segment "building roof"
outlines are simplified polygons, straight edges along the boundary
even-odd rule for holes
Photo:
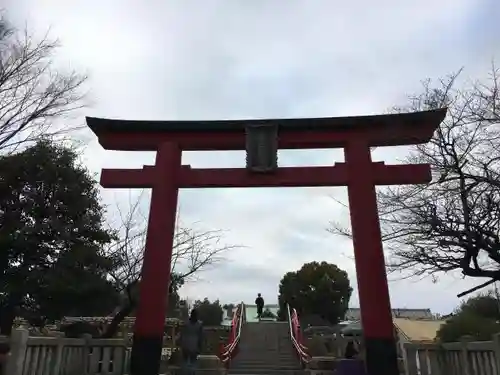
[[[432,310],[429,308],[392,308],[391,310],[394,312],[429,312]],[[359,307],[351,307],[346,311],[361,311],[361,308]]]
[[[435,339],[440,328],[445,322],[444,320],[420,320],[400,318],[394,318],[393,321],[395,326],[398,331],[405,336],[408,341],[431,341]]]
[[[445,322],[444,320],[419,319],[403,318],[393,318],[393,322],[394,326],[398,332],[400,334],[408,341],[432,341],[435,339],[440,328]],[[356,321],[345,326],[341,329],[341,333],[348,334],[352,334],[361,333],[362,331],[361,321]]]

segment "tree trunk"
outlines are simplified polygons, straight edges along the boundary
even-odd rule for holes
[[[126,317],[130,315],[137,305],[133,300],[129,300],[127,304],[123,306],[113,318],[110,324],[106,328],[104,332],[102,333],[101,338],[113,338],[117,333],[120,325]]]

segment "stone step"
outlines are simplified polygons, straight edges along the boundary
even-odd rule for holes
[[[239,346],[239,351],[244,350],[260,352],[268,351],[271,352],[276,352],[274,353],[280,352],[293,353],[297,351],[293,348],[288,346],[277,346],[255,345],[248,345],[248,343],[240,345]]]
[[[232,361],[228,370],[228,375],[232,374],[245,375],[303,375],[304,371],[301,369],[299,361],[290,340],[288,323],[264,322],[247,323],[243,326],[238,353]]]
[[[241,356],[237,356],[231,361],[236,363],[245,362],[263,362],[284,363],[297,363],[300,361],[296,358],[292,357],[281,358],[269,357],[261,357]]]
[[[237,355],[248,355],[258,357],[262,356],[273,357],[297,357],[297,354],[294,352],[272,351],[264,351],[260,349],[258,350],[245,349],[240,348]]]
[[[246,352],[240,351],[236,356],[235,358],[265,358],[286,359],[296,359],[298,356],[294,353],[286,354],[288,353],[274,353],[276,354],[265,352]]]
[[[242,335],[242,340],[246,340],[241,344],[255,345],[254,346],[264,345],[269,346],[282,345],[286,343],[291,343],[291,341],[289,338],[277,339],[273,337],[271,338],[262,338],[264,339],[258,338],[260,339],[253,338],[247,337],[249,336]]]
[[[255,357],[267,356],[268,357],[297,357],[297,354],[294,352],[269,351],[255,350],[244,350],[240,348],[238,354],[237,353],[238,356],[243,355],[247,355]]]
[[[234,357],[235,362],[236,361],[247,360],[251,361],[252,360],[263,360],[284,361],[296,361],[298,360],[296,356],[277,356],[261,355],[257,355],[250,353],[241,353]]]
[[[290,346],[280,345],[254,345],[247,342],[248,343],[243,343],[238,347],[241,349],[245,349],[262,351],[266,350],[273,351],[280,351],[295,352],[294,348]]]
[[[291,344],[289,345],[284,343],[278,344],[273,344],[271,345],[267,344],[256,345],[252,343],[246,342],[242,342],[239,346],[239,348],[251,348],[257,350],[262,351],[266,350],[281,351],[285,350],[290,352],[295,351],[295,349]]]
[[[261,354],[266,352],[271,353],[277,355],[282,353],[288,355],[292,355],[296,353],[297,352],[293,349],[289,348],[276,348],[260,347],[246,346],[243,345],[239,346],[239,352],[243,351],[254,352]]]
[[[195,370],[196,375],[220,375],[221,373],[221,369],[199,369],[199,368]],[[171,369],[166,373],[161,373],[158,375],[184,375],[183,371],[181,369],[177,368],[175,369]]]
[[[301,361],[295,358],[288,358],[278,359],[270,357],[235,357],[231,362],[232,364],[251,363],[264,363],[287,364],[297,364]]]
[[[261,346],[270,347],[288,347],[292,348],[293,346],[290,339],[277,340],[273,338],[274,339],[266,340],[254,340],[250,338],[243,336],[242,335],[240,346],[252,346],[257,347]]]
[[[284,357],[280,358],[264,356],[259,357],[249,356],[237,356],[231,361],[234,363],[290,363],[298,363],[299,361],[297,358],[293,357]]]
[[[288,366],[295,366],[299,365],[300,362],[297,360],[286,360],[278,361],[271,359],[264,359],[260,358],[258,359],[246,359],[238,360],[234,359],[231,363],[231,367],[236,366],[236,367],[250,365],[248,366],[267,365],[272,365],[281,366],[279,365]]]
[[[291,345],[291,343],[289,339],[278,341],[273,340],[271,341],[264,341],[252,340],[244,336],[242,336],[242,341],[240,345],[240,346],[261,347],[265,347],[274,348],[282,346],[286,346]]]
[[[248,359],[255,358],[272,358],[281,360],[281,359],[285,360],[290,359],[295,359],[298,357],[294,353],[289,355],[287,354],[282,353],[274,355],[267,353],[260,353],[244,352],[240,352],[234,357],[237,358],[250,358]]]
[[[236,359],[231,362],[231,366],[239,367],[248,365],[249,366],[265,365],[288,366],[295,366],[299,365],[299,361],[297,360],[286,360],[278,361],[271,359],[255,359],[249,360],[251,359],[237,360]]]
[[[290,341],[290,338],[288,337],[264,336],[266,337],[248,337],[251,335],[249,334],[242,333],[242,337],[246,337],[250,342],[266,342],[270,341],[273,342],[277,342]]]
[[[241,344],[243,345],[256,346],[268,346],[270,347],[291,344],[291,340],[289,338],[277,340],[274,338],[266,340],[254,339],[242,335],[242,340]]]
[[[261,368],[259,369],[229,369],[228,375],[234,374],[243,375],[303,375],[305,374],[304,370],[299,369],[291,370],[286,369],[284,370],[268,368]]]
[[[287,347],[281,347],[283,348],[275,347],[263,347],[261,346],[257,347],[246,345],[240,345],[239,347],[239,351],[245,351],[261,353],[266,352],[278,354],[276,353],[284,353],[288,355],[290,355],[296,353],[295,349],[294,349]]]
[[[297,352],[296,351],[289,348],[275,348],[261,347],[243,346],[239,346],[239,352],[245,351],[259,353],[259,355],[263,353],[269,353],[273,355],[285,354],[286,355],[293,355]]]
[[[292,369],[296,369],[300,367],[298,363],[296,362],[280,363],[282,362],[269,362],[261,361],[259,362],[249,362],[235,363],[231,363],[231,369],[246,368],[269,368]]]
[[[241,338],[245,338],[247,342],[252,343],[271,343],[275,344],[280,343],[291,342],[291,339],[288,337],[278,337],[271,335],[263,337],[253,337],[249,335],[251,334],[246,334],[242,333]]]
[[[269,337],[271,336],[275,338],[281,338],[286,339],[284,338],[289,338],[290,336],[288,332],[284,333],[266,330],[266,331],[259,332],[251,331],[242,331],[241,335],[245,335],[249,336],[250,335],[255,337],[253,338],[262,337]]]

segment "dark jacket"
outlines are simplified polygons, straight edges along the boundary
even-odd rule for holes
[[[358,352],[353,341],[349,341],[347,344],[345,351],[345,358],[348,359],[353,359],[358,353]]]
[[[6,370],[7,362],[10,351],[10,347],[8,343],[0,343],[0,375],[6,375]]]
[[[257,297],[255,301],[255,304],[258,306],[256,307],[263,308],[264,306],[264,299],[261,297]]]
[[[180,338],[180,347],[183,352],[197,354],[201,352],[203,341],[203,327],[200,321],[195,322],[189,321],[182,327]]]

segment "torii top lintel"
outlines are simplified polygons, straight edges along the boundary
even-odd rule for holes
[[[245,125],[270,124],[277,125],[279,130],[278,148],[283,149],[332,148],[345,146],[350,139],[361,137],[367,140],[370,146],[391,146],[417,144],[428,142],[446,114],[446,109],[407,113],[364,116],[321,118],[231,120],[203,121],[136,121],[87,117],[87,125],[97,136],[103,148],[109,150],[153,151],[158,149],[159,144],[166,142],[176,142],[182,150],[245,150]]]

